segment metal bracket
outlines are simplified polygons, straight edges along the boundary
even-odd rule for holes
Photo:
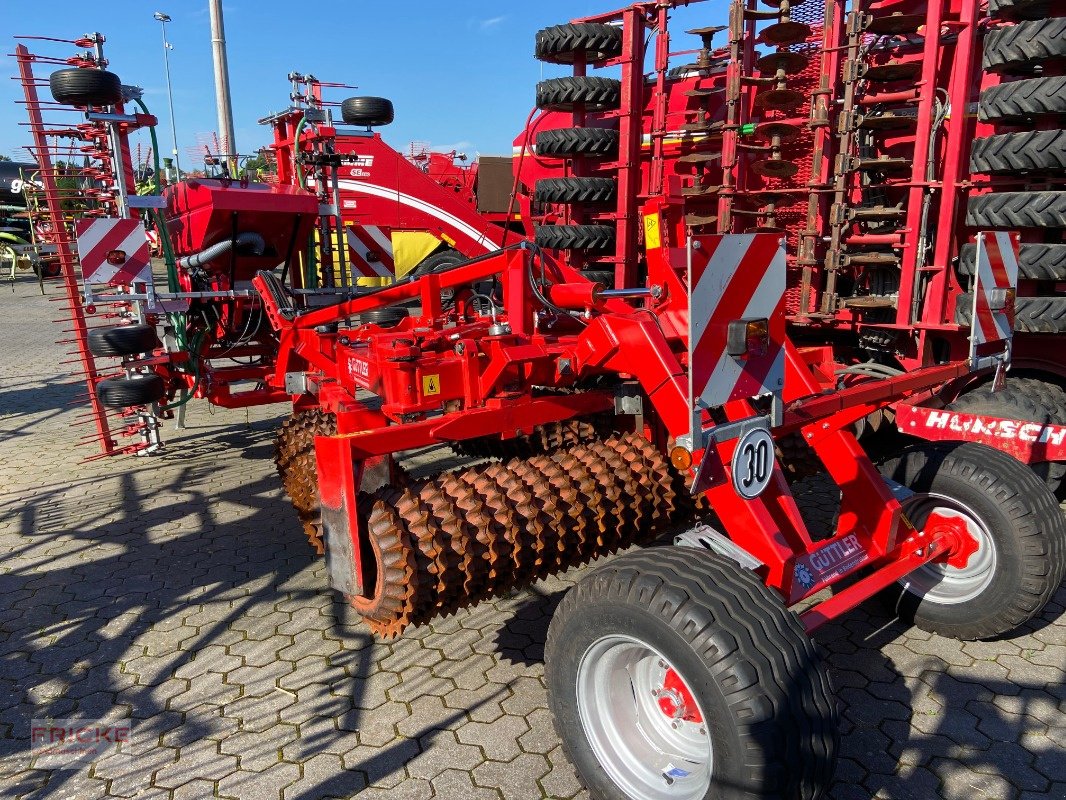
[[[770,418],[765,416],[754,416],[705,429],[701,431],[704,454],[693,480],[691,494],[696,495],[718,480],[724,479],[716,445],[739,438],[756,429],[763,429],[769,434],[771,429]],[[677,441],[681,443],[681,436]]]
[[[641,415],[643,412],[643,403],[639,385],[634,382],[629,382],[621,384],[618,389],[615,398],[615,415]]]
[[[308,389],[308,382],[306,373],[302,372],[287,372],[284,377],[285,389],[286,393],[293,395],[298,395],[306,393]]]
[[[689,530],[683,532],[675,537],[674,542],[676,546],[697,548],[710,550],[735,562],[743,569],[754,570],[764,566],[763,562],[741,547],[722,533],[711,527],[701,523]]]

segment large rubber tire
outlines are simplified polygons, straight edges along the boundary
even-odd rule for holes
[[[344,122],[350,125],[365,127],[374,127],[387,125],[394,121],[394,107],[390,100],[380,97],[365,96],[345,99],[341,105],[341,115]]]
[[[967,209],[966,225],[976,228],[1066,228],[1066,191],[1045,191],[1041,192],[999,192],[970,198]]]
[[[114,408],[148,405],[162,399],[165,393],[165,383],[160,375],[153,373],[143,374],[139,373],[131,378],[126,377],[103,379],[96,387],[97,395],[103,405]]]
[[[534,239],[537,245],[548,249],[571,250],[602,251],[613,249],[615,241],[615,228],[611,226],[595,225],[544,225],[536,227]]]
[[[605,288],[610,289],[614,288],[615,276],[615,272],[608,270],[582,270],[581,273],[583,277],[592,282],[601,284]]]
[[[1060,585],[1066,565],[1066,519],[1051,492],[1029,468],[999,450],[970,442],[938,443],[923,442],[881,465],[881,473],[918,493],[903,502],[909,518],[919,529],[935,505],[969,516],[968,527],[979,532],[981,546],[961,571],[949,566],[928,565],[907,577],[893,593],[896,614],[926,631],[961,640],[989,639],[1011,632],[1039,613]]]
[[[53,72],[49,77],[49,86],[53,99],[58,103],[79,106],[108,106],[122,103],[121,81],[118,75],[108,71],[89,68],[68,68]]]
[[[536,154],[541,157],[557,158],[588,157],[614,157],[619,151],[619,131],[600,128],[565,128],[538,132],[535,142]]]
[[[974,173],[1000,174],[1049,170],[1057,171],[1066,170],[1066,130],[1044,130],[1003,134],[977,139],[972,147],[969,170]]]
[[[536,89],[536,106],[543,110],[572,111],[576,108],[581,107],[588,111],[614,110],[619,107],[621,100],[621,82],[615,79],[580,76],[548,79],[538,83]]]
[[[1019,252],[1019,279],[1066,281],[1066,244],[1054,244],[1022,243]],[[976,244],[968,244],[963,246],[960,253],[959,268],[960,275],[970,276],[974,274],[976,258]]]
[[[986,384],[964,394],[946,406],[946,410],[1045,424],[1066,424],[1066,418],[1058,403],[1051,399],[1051,386],[1047,384],[1037,386],[1040,382],[1029,379],[1008,378],[1004,389],[993,393],[991,385]],[[1042,462],[1029,465],[1033,471],[1041,478],[1053,493],[1058,490],[1066,473],[1066,465],[1058,462]]]
[[[431,254],[421,261],[409,274],[413,276],[419,276],[436,272],[466,261],[466,257],[454,250],[443,250]]]
[[[98,357],[121,356],[150,352],[161,345],[154,326],[139,324],[94,329],[88,333],[88,348],[93,355]]]
[[[1051,5],[1052,0],[989,0],[988,9],[990,15],[1002,17],[1011,15],[1027,19],[1038,19],[1047,15]]]
[[[542,61],[565,64],[574,63],[576,56],[581,54],[588,63],[601,61],[618,56],[622,53],[622,29],[616,26],[593,23],[560,24],[537,31],[535,43],[535,58]]]
[[[988,88],[981,93],[979,105],[979,116],[982,121],[1016,120],[1034,116],[1049,115],[1066,115],[1066,75],[1015,81]]]
[[[392,327],[398,324],[409,316],[409,310],[403,307],[394,306],[384,308],[365,311],[355,316],[353,321],[358,325],[374,324],[380,327]]]
[[[797,619],[753,573],[720,556],[698,549],[669,547],[627,553],[588,576],[564,597],[550,624],[545,651],[545,675],[555,727],[568,756],[593,796],[602,800],[632,800],[649,796],[639,783],[624,791],[613,776],[627,771],[625,755],[615,759],[614,741],[624,736],[632,742],[659,722],[651,708],[647,726],[604,724],[590,742],[590,723],[616,719],[630,708],[647,708],[639,701],[652,692],[630,693],[644,669],[673,669],[690,692],[704,721],[704,737],[710,741],[710,788],[702,795],[698,784],[677,796],[753,800],[757,798],[819,798],[831,781],[838,742],[838,716],[828,672]],[[585,703],[587,678],[603,668],[602,649],[628,640],[654,653],[627,672],[614,670],[611,682],[597,685],[599,704]],[[671,789],[697,775],[698,759],[684,764],[671,761],[678,777]],[[679,730],[696,738],[699,720],[681,720]],[[660,751],[658,766],[666,773],[666,755]],[[632,771],[647,763],[634,754]]]
[[[1066,333],[1066,297],[1018,297],[1015,301],[1015,332],[1034,333]],[[955,319],[958,325],[971,326],[973,297],[971,293],[957,296]]]
[[[534,200],[539,203],[566,204],[574,203],[601,204],[613,202],[616,198],[617,184],[613,178],[548,178],[535,181]]]
[[[1050,18],[1023,22],[1010,26],[997,28],[989,32],[985,39],[983,64],[985,69],[993,71],[1023,66],[1030,68],[1034,65],[1049,59],[1066,57],[1066,18]]]

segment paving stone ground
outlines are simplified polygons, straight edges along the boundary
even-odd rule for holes
[[[73,446],[85,428],[71,427],[83,409],[70,406],[82,387],[65,385],[56,345],[58,309],[29,279],[0,284],[0,797],[230,798],[304,800],[358,796],[367,800],[586,797],[562,753],[546,708],[542,655],[550,612],[580,571],[416,630],[389,644],[375,642],[353,614],[328,591],[322,562],[313,558],[273,474],[272,434],[285,409],[215,410],[196,404],[184,432],[165,431],[171,447],[162,457],[81,462],[91,451]],[[1004,641],[962,644],[913,630],[874,610],[859,610],[814,636],[832,667],[843,718],[842,753],[831,798],[998,800],[1066,797],[1066,590],[1061,589],[1041,617]],[[81,771],[37,770],[27,754],[30,718],[67,718],[133,721],[134,758],[106,758]]]

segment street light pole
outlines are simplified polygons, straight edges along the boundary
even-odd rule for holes
[[[179,161],[175,118],[171,80],[169,66],[169,51],[172,47],[167,40],[166,33],[166,23],[171,21],[169,15],[158,11],[153,14],[155,20],[161,22],[165,69],[173,144],[173,151],[175,174],[175,179],[179,181],[181,176]],[[159,182],[159,175],[155,179]]]

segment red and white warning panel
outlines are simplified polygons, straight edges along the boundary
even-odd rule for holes
[[[978,346],[999,342],[1009,342],[1012,336],[1015,314],[1015,299],[1018,276],[1019,238],[1017,232],[980,232],[977,236],[976,259],[976,284],[974,290],[971,341],[971,357],[975,357]]]
[[[388,231],[376,226],[348,225],[345,230],[349,252],[349,259],[355,273],[366,278],[393,278],[395,271],[393,259],[393,246]]]
[[[688,247],[690,302],[690,402],[694,410],[716,407],[732,401],[781,392],[784,377],[785,309],[786,268],[784,240],[778,233],[693,236]]]
[[[83,280],[86,285],[92,284],[127,285],[136,282],[151,283],[151,267],[149,243],[143,224],[137,219],[104,218],[77,220],[76,225],[77,245]]]

